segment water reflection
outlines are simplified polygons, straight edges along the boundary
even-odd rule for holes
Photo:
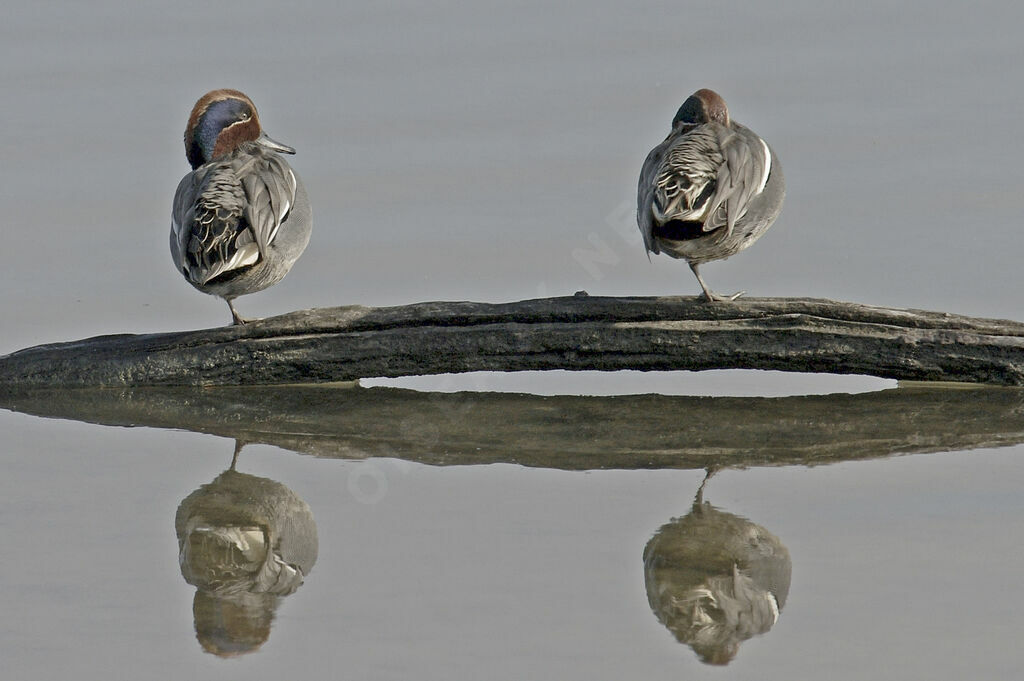
[[[316,525],[308,505],[287,487],[276,481],[239,472],[235,468],[242,444],[236,444],[231,466],[213,480],[188,495],[178,507],[175,519],[181,572],[187,582],[196,587],[193,609],[197,640],[205,651],[223,657],[236,656],[257,650],[269,637],[272,620],[282,598],[296,591],[317,560],[318,544]]]
[[[704,487],[714,471],[710,470],[700,486],[690,512],[663,525],[650,540],[644,550],[645,582],[649,604],[660,622],[667,627],[680,642],[690,646],[704,663],[726,666],[735,657],[742,642],[756,635],[767,633],[776,622],[787,598],[791,575],[791,562],[788,550],[774,534],[744,518],[719,510],[703,500]]]
[[[427,393],[398,389],[310,385],[206,388],[76,389],[5,394],[0,385],[0,407],[20,412],[113,425],[184,429],[321,456],[354,459],[386,456],[435,465],[507,463],[572,470],[659,468],[705,469],[711,459],[722,465],[743,466],[818,464],[895,455],[1007,446],[1024,442],[1024,390],[983,387],[904,386],[870,393],[771,398],[628,395],[606,397],[550,396],[502,393]]]

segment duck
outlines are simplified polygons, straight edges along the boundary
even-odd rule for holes
[[[229,307],[234,325],[255,321],[241,317],[234,307],[235,298],[263,290],[282,280],[308,245],[312,226],[312,214],[305,186],[281,154],[295,154],[295,149],[272,139],[263,131],[255,105],[247,95],[235,89],[215,89],[202,96],[192,108],[184,134],[184,144],[191,171],[181,179],[174,196],[171,219],[170,248],[175,267],[196,290],[224,299]]]
[[[702,290],[702,298],[709,302],[734,301],[746,292],[726,295],[715,293],[705,282],[699,270],[701,264],[727,258],[750,246],[773,224],[781,211],[785,195],[785,182],[779,158],[767,142],[750,129],[731,119],[726,103],[717,92],[705,88],[696,91],[684,101],[673,118],[669,135],[646,157],[639,179],[637,220],[648,256],[661,253],[687,261]]]

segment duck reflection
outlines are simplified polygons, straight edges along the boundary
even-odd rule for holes
[[[296,591],[316,562],[318,549],[316,525],[308,505],[286,486],[273,480],[237,472],[235,468],[242,444],[237,444],[230,468],[186,497],[178,507],[175,519],[181,572],[187,582],[196,587],[193,608],[196,636],[205,651],[225,658],[255,651],[268,639],[272,620],[281,598]]]
[[[770,630],[777,620],[787,598],[791,576],[791,562],[788,550],[777,537],[764,528],[738,516],[719,510],[703,500],[704,488],[714,471],[710,468],[698,491],[690,513],[664,524],[646,545],[644,552],[645,580],[649,603],[659,621],[671,631],[680,642],[690,646],[702,661],[709,664],[726,665],[735,657],[742,641]]]

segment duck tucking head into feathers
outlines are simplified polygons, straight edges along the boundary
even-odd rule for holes
[[[184,137],[186,156],[193,169],[180,181],[173,201],[170,249],[175,266],[196,289],[222,298],[228,303],[235,325],[247,321],[238,315],[232,303],[236,297],[265,289],[283,279],[308,244],[313,219],[302,181],[280,154],[295,154],[295,150],[270,138],[262,129],[255,106],[250,98],[238,90],[222,89],[210,91],[196,102],[188,119]]]

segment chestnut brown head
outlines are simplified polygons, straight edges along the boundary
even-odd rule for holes
[[[677,111],[672,123],[673,128],[681,125],[686,126],[698,125],[713,121],[726,126],[730,125],[729,113],[724,99],[715,92],[709,89],[700,89],[688,98]]]
[[[184,135],[184,140],[187,158],[193,169],[230,153],[245,142],[255,142],[280,153],[295,153],[291,147],[275,142],[263,133],[255,106],[249,97],[235,89],[218,89],[209,92],[197,101],[191,112]]]

